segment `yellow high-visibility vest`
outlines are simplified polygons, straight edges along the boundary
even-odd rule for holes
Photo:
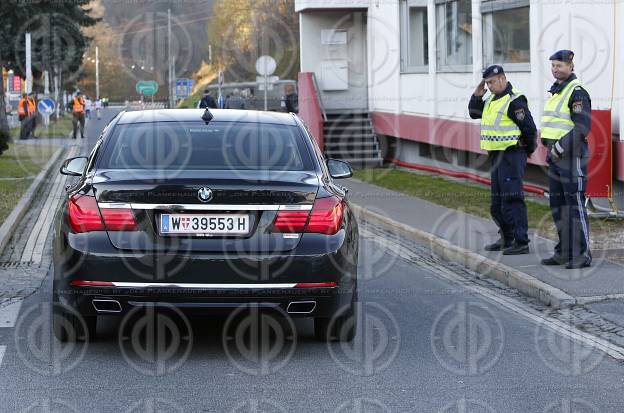
[[[495,100],[494,95],[490,96],[486,102],[482,115],[481,124],[481,136],[480,145],[481,149],[489,151],[502,151],[511,146],[516,146],[522,131],[507,114],[510,104],[516,99],[525,95],[517,89],[513,88],[512,93]]]
[[[541,138],[557,141],[574,129],[574,123],[571,119],[571,112],[569,106],[569,101],[573,92],[577,86],[584,87],[578,79],[574,79],[568,83],[564,89],[559,93],[553,94],[546,103],[541,121]]]

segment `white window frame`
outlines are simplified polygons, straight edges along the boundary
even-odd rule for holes
[[[422,46],[427,57],[428,63],[424,65],[410,66],[410,55],[411,51],[410,36],[411,31],[410,20],[410,8],[422,8],[425,12],[425,16],[427,20],[427,27],[429,22],[428,0],[401,0],[399,5],[400,9],[400,18],[401,64],[401,73],[428,73],[431,62],[428,47],[425,47],[424,38]],[[430,42],[428,30],[424,34],[427,38],[428,42]]]
[[[531,68],[530,61],[525,63],[516,63],[494,62],[494,45],[493,14],[494,12],[519,8],[524,8],[529,7],[530,14],[530,0],[482,0],[481,6],[481,10],[483,26],[483,61],[485,67],[494,64],[500,64],[504,66],[505,71],[514,72],[530,72]],[[531,34],[529,25],[529,36]]]
[[[446,28],[447,20],[445,15],[443,19],[438,19],[439,7],[447,3],[451,3],[456,0],[435,0],[434,11],[435,9],[435,14],[434,19],[436,23],[436,46],[436,71],[439,73],[472,73],[473,69],[474,55],[475,51],[471,44],[475,33],[471,34],[471,41],[470,45],[472,53],[472,57],[470,62],[466,64],[449,64],[438,59],[441,53],[446,53],[445,49],[447,41],[446,34]]]

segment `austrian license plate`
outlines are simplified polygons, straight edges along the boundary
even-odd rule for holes
[[[219,214],[209,215],[203,214],[199,215],[193,214],[160,214],[160,230],[161,234],[167,234],[176,235],[180,234],[209,235],[247,235],[250,230],[250,220],[249,215],[237,214]]]

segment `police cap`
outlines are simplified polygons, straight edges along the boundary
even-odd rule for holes
[[[499,65],[492,65],[483,70],[483,79],[486,79],[493,76],[499,75],[504,73],[503,67]]]
[[[573,51],[569,50],[559,50],[551,56],[549,60],[555,60],[570,63],[574,62],[573,61],[574,56],[575,56]]]

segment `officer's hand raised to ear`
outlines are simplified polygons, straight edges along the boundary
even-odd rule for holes
[[[474,92],[474,96],[480,97],[484,96],[487,91],[487,90],[485,87],[485,79],[483,79],[479,84],[477,87]]]

